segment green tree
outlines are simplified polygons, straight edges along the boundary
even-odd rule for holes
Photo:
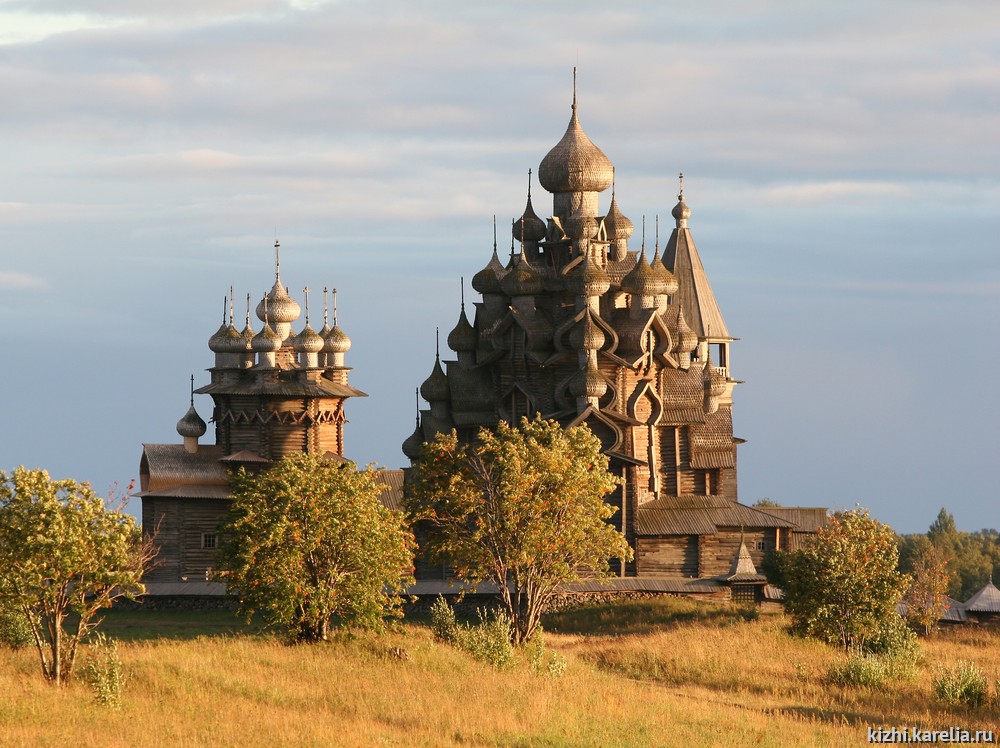
[[[407,506],[412,519],[427,528],[426,547],[432,559],[452,565],[456,577],[475,585],[486,580],[498,587],[504,606],[513,623],[514,644],[528,642],[558,589],[586,575],[607,575],[610,558],[631,558],[631,551],[624,537],[607,520],[617,511],[603,499],[619,481],[609,473],[599,440],[584,425],[565,430],[556,422],[537,418],[531,422],[525,417],[516,429],[502,421],[495,431],[480,430],[475,445],[460,445],[455,432],[440,435],[423,447],[416,477],[407,494]]]
[[[948,590],[952,577],[949,567],[949,558],[936,546],[930,545],[913,560],[912,582],[904,598],[906,606],[906,617],[911,624],[922,629],[928,636],[937,629],[941,616],[949,609]]]
[[[269,625],[284,627],[298,641],[322,641],[328,638],[331,619],[336,616],[342,623],[365,628],[379,628],[387,614],[400,615],[402,601],[399,595],[412,583],[413,539],[401,512],[388,510],[378,498],[383,489],[370,469],[363,472],[314,455],[295,453],[287,456],[264,473],[251,473],[242,468],[232,477],[233,500],[225,526],[219,562],[226,585],[239,596],[241,613],[249,617],[259,611]]]
[[[838,643],[846,650],[864,648],[867,640],[879,638],[888,629],[899,624],[897,606],[908,585],[908,578],[897,570],[898,554],[893,530],[872,518],[861,508],[835,515],[801,548],[786,555],[784,567],[786,606],[796,631],[832,643]]]
[[[126,496],[111,509],[87,484],[69,480],[52,480],[46,471],[17,468],[10,474],[0,471],[0,595],[6,604],[20,610],[29,624],[45,678],[58,685],[71,680],[80,641],[100,623],[97,613],[122,597],[134,598],[144,592],[141,577],[154,554],[151,542],[144,538],[135,520],[123,511]]]

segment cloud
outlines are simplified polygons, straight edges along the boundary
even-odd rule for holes
[[[49,290],[49,283],[43,278],[29,274],[15,271],[4,271],[0,270],[0,288],[4,289],[15,290],[19,289],[28,290]]]

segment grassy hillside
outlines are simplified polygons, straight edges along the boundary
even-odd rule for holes
[[[992,728],[996,711],[992,706],[974,712],[940,706],[929,695],[934,663],[973,658],[991,678],[1000,676],[1000,652],[992,632],[963,629],[924,644],[925,658],[914,680],[883,689],[840,688],[825,683],[826,671],[840,655],[825,646],[787,636],[781,614],[765,614],[751,621],[737,609],[660,598],[571,611],[548,617],[547,643],[566,657],[570,665],[561,679],[535,675],[525,662],[500,673],[433,639],[426,625],[411,622],[382,637],[364,636],[320,646],[288,646],[241,626],[227,613],[114,612],[104,630],[122,640],[121,652],[130,678],[121,711],[97,706],[87,686],[78,681],[61,693],[42,682],[32,650],[0,650],[0,746],[372,746],[655,746],[688,745],[835,746],[867,744],[867,725]]]

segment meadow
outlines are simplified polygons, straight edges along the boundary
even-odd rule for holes
[[[829,683],[826,672],[843,655],[820,643],[790,636],[781,612],[748,613],[738,608],[671,598],[651,598],[573,608],[547,616],[545,643],[568,661],[562,677],[536,674],[525,659],[500,672],[435,639],[424,619],[408,620],[386,634],[343,637],[324,645],[290,646],[225,612],[110,611],[102,629],[117,639],[128,678],[120,710],[100,706],[81,677],[60,691],[43,682],[33,651],[0,649],[0,746],[495,746],[847,746],[868,744],[868,725],[937,728],[995,729],[998,711],[994,704],[975,709],[945,706],[932,697],[931,681],[937,665],[972,659],[993,679],[1000,677],[1000,635],[986,628],[954,628],[922,643],[923,656],[913,678],[880,688],[841,687]]]

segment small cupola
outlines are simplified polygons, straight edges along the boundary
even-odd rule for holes
[[[184,416],[177,422],[176,429],[179,435],[183,437],[185,450],[190,453],[196,453],[198,449],[198,439],[207,432],[207,426],[203,419],[199,416],[193,404],[194,384],[194,378],[191,374],[190,406]]]

